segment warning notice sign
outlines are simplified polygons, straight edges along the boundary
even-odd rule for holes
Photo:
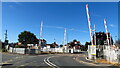
[[[92,45],[90,46],[91,54],[92,55],[96,55],[96,45]]]

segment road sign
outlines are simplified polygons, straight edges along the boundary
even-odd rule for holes
[[[96,45],[92,45],[90,46],[91,54],[92,55],[96,55]]]

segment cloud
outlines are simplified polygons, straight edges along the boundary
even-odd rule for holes
[[[44,26],[42,27],[52,28],[63,29],[64,29],[64,27],[52,26]]]
[[[64,27],[54,26],[48,26],[44,25],[43,27],[50,28],[55,28],[60,29],[64,29]],[[72,31],[76,31],[86,33],[88,33],[88,31],[82,31],[77,29],[71,28],[72,29],[66,28],[68,30]]]
[[[74,31],[83,32],[84,33],[88,33],[88,31],[83,31],[76,29],[73,28],[68,30]]]
[[[56,27],[54,28],[62,29],[65,27]]]
[[[81,32],[88,33],[88,31],[87,31],[83,31]]]
[[[10,5],[7,7],[14,8],[14,6],[12,5]]]
[[[17,0],[13,0],[11,1],[17,5],[22,6],[22,3],[18,2]],[[16,7],[14,5],[10,5],[7,7],[14,8]]]
[[[115,27],[115,25],[113,24],[109,24],[110,27]]]
[[[99,17],[103,17],[100,15],[94,15],[92,16]]]
[[[18,5],[22,5],[19,1],[15,0],[11,0],[11,2],[13,2]]]
[[[69,29],[72,30],[74,30],[74,28]]]

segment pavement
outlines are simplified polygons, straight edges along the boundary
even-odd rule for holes
[[[84,57],[79,55],[79,58],[78,56],[76,60],[79,62],[82,62],[89,65],[86,66],[90,65],[88,66],[95,68],[93,67],[106,68],[120,68],[119,66],[115,66],[111,64],[102,63],[96,62],[93,60],[87,59],[87,56],[85,54]]]

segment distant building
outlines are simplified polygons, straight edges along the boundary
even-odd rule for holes
[[[46,44],[47,49],[48,48],[51,48],[52,44]]]

